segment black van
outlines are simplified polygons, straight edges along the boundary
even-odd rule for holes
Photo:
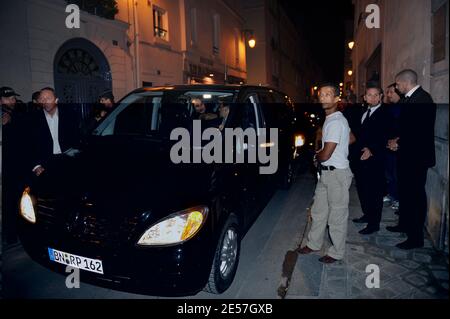
[[[241,239],[271,198],[277,186],[288,187],[292,183],[295,146],[293,104],[286,95],[266,87],[252,86],[187,85],[138,89],[124,97],[113,112],[100,124],[78,150],[73,150],[58,160],[24,190],[20,207],[20,237],[25,249],[33,259],[55,271],[65,272],[67,266],[82,269],[81,280],[120,290],[161,295],[189,295],[204,290],[214,293],[223,293],[233,281],[239,259]],[[249,139],[234,139],[231,145],[233,155],[263,148],[277,151],[277,171],[272,174],[261,174],[261,168],[268,165],[259,161],[239,163],[215,162],[175,163],[172,156],[184,151],[192,158],[194,152],[204,150],[207,146],[204,142],[178,146],[180,141],[173,138],[174,128],[193,134],[197,119],[203,133],[208,127],[224,139],[226,129],[256,129],[259,138],[256,144]],[[266,132],[271,128],[278,129],[278,144]],[[194,103],[203,103],[203,114],[196,111]],[[222,113],[224,107],[230,108],[225,118]],[[172,152],[177,145],[180,152]]]

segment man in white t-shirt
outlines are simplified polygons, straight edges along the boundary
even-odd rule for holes
[[[337,110],[339,98],[339,88],[333,84],[325,84],[320,87],[319,98],[326,115],[326,119],[322,129],[322,149],[316,155],[320,177],[315,190],[314,204],[311,209],[312,225],[307,240],[307,244],[299,250],[299,254],[307,254],[321,250],[326,229],[328,223],[332,245],[323,257],[318,260],[324,263],[332,263],[344,258],[349,210],[349,190],[353,175],[349,167],[348,155],[350,130],[348,123],[342,113]]]

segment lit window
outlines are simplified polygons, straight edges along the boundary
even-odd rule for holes
[[[155,37],[162,38],[160,39],[168,40],[167,19],[167,15],[166,11],[160,8],[154,6],[153,11],[154,29],[154,33]]]

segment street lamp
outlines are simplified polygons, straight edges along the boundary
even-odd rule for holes
[[[349,49],[352,50],[355,44],[355,42],[354,41],[350,41],[348,44]]]
[[[256,45],[256,41],[253,36],[251,36],[248,41],[248,44],[250,48],[254,48]]]
[[[353,74],[353,71],[351,70],[350,70],[346,73],[350,76],[354,75]]]
[[[242,31],[245,39],[247,39],[247,43],[249,47],[249,48],[253,49],[256,45],[256,40],[253,33],[253,30],[247,29],[245,29]]]

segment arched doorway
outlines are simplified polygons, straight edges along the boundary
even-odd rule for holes
[[[81,119],[85,119],[89,115],[93,103],[97,101],[98,97],[102,92],[112,89],[112,81],[110,68],[107,59],[97,46],[85,39],[81,38],[75,38],[66,42],[60,47],[55,56],[54,63],[54,77],[55,89],[61,103],[65,103],[75,105],[80,115]]]

